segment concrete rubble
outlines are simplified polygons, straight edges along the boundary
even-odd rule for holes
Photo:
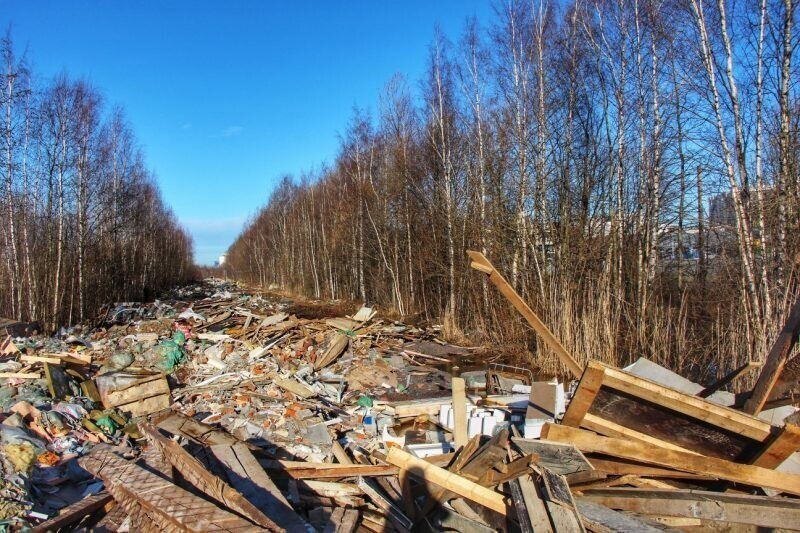
[[[127,303],[110,306],[97,320],[47,338],[24,329],[24,336],[4,336],[0,361],[0,530],[197,531],[222,530],[319,531],[585,531],[707,529],[753,530],[757,527],[800,528],[800,474],[796,469],[800,430],[782,420],[797,410],[792,404],[760,418],[738,411],[736,396],[720,390],[707,399],[696,395],[706,389],[643,359],[627,371],[592,362],[566,382],[490,364],[491,351],[450,345],[440,339],[437,327],[417,327],[384,318],[374,308],[300,302],[254,293],[227,281],[207,280],[152,303]],[[490,265],[479,270],[492,276]]]

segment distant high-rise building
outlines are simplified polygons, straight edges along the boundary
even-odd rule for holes
[[[218,260],[218,264],[219,266],[223,266],[224,265],[226,261],[227,255],[225,252],[224,254],[220,255]]]

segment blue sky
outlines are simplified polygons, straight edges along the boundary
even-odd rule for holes
[[[37,76],[48,79],[61,71],[90,80],[105,96],[109,104],[122,105],[145,152],[149,166],[156,171],[164,198],[195,239],[195,260],[210,264],[230,245],[246,219],[264,203],[274,185],[284,173],[296,175],[334,159],[339,139],[354,106],[375,109],[382,86],[396,71],[405,74],[414,88],[424,71],[428,48],[437,22],[449,38],[457,40],[466,17],[474,15],[484,23],[494,14],[489,0],[406,1],[284,1],[70,1],[0,0],[0,23],[5,29],[10,23],[18,51],[25,50]]]

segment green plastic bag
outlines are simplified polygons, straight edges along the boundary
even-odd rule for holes
[[[357,405],[361,407],[373,407],[373,399],[369,396],[363,395],[359,397],[357,401]]]
[[[115,433],[119,426],[109,415],[105,415],[100,417],[94,421],[95,425],[102,429],[105,433],[111,435]]]
[[[171,339],[162,341],[153,349],[154,355],[154,367],[160,371],[169,373],[173,371],[176,366],[183,361],[184,357],[182,346],[185,342],[185,335],[180,331],[176,331]]]

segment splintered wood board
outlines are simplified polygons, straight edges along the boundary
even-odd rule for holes
[[[575,395],[566,412],[562,424],[574,427],[583,427],[611,437],[629,438],[675,450],[692,452],[722,459],[744,462],[752,460],[781,430],[755,417],[667,387],[595,361],[590,360]],[[784,447],[782,461],[794,451]]]

